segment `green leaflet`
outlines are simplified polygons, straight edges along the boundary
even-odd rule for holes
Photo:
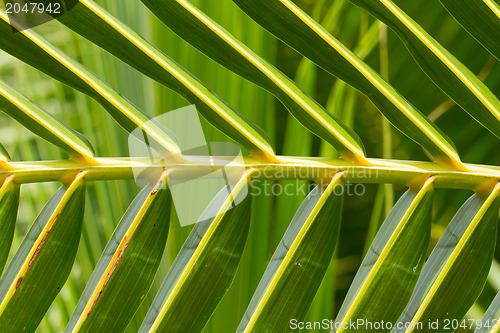
[[[476,322],[476,325],[479,324],[476,328],[475,333],[492,333],[497,332],[500,328],[500,291],[495,297],[481,320]]]
[[[500,102],[494,94],[464,65],[442,46],[410,17],[389,0],[368,1],[364,0],[350,0],[355,4],[366,9],[372,14],[385,23],[399,36],[423,71],[429,76],[439,88],[451,98],[475,119],[496,136],[500,138]]]
[[[298,210],[272,258],[257,288],[237,331],[242,332],[284,332],[289,330],[292,318],[301,322],[306,315],[333,255],[336,246],[340,224],[342,207],[343,191],[341,185],[342,173],[337,173],[328,186],[318,185],[306,198]]]
[[[178,93],[195,105],[201,114],[218,129],[257,154],[262,154],[269,159],[273,159],[274,152],[267,136],[259,127],[252,123],[222,100],[195,77],[170,58],[111,15],[91,0],[81,0],[70,12],[57,19],[76,32],[95,43],[143,73]]]
[[[411,296],[424,262],[430,236],[431,224],[433,189],[433,178],[429,178],[420,189],[410,189],[401,197],[393,208],[376,236],[359,269],[336,319],[339,329],[334,332],[371,332],[374,330],[364,325],[351,330],[349,323],[364,319],[368,322],[378,322],[395,323],[409,300]],[[389,332],[381,328],[381,332]]]
[[[139,127],[141,128],[165,148],[174,153],[178,153],[179,149],[173,139],[153,122],[148,122],[149,118],[105,82],[79,63],[30,29],[13,32],[13,26],[21,27],[17,22],[10,20],[4,10],[0,8],[0,48],[12,55],[52,77],[92,97],[106,109],[124,129],[130,132]]]
[[[144,4],[170,28],[181,37],[207,55],[232,71],[274,94],[287,108],[295,118],[311,132],[330,143],[344,155],[363,164],[367,164],[363,144],[353,131],[339,122],[320,105],[300,89],[296,84],[277,69],[250,49],[245,45],[191,4],[184,0],[141,0]]]
[[[169,221],[171,200],[170,191],[162,188],[166,185],[166,172],[155,186],[146,186],[134,200],[125,214],[110,240],[88,283],[64,332],[123,332],[127,325],[144,298],[152,283],[166,244],[169,227]]]
[[[245,185],[250,175],[253,171],[249,169],[228,197],[228,189],[224,188],[213,200],[202,215],[187,239],[171,267],[141,327],[139,332],[200,332],[205,325],[232,282],[244,248],[249,228],[251,200],[251,196],[247,197],[244,201],[227,210],[232,203],[231,197],[236,197]]]
[[[0,143],[0,161],[4,161],[5,162],[10,161],[10,156],[5,148]]]
[[[14,182],[14,176],[8,176],[0,187],[0,277],[6,262],[13,239],[19,203],[19,196],[20,186]]]
[[[34,332],[45,313],[64,284],[71,270],[79,243],[84,211],[85,195],[85,188],[84,173],[79,173],[69,186],[63,185],[52,197],[46,205],[34,223],[0,281],[0,332]]]
[[[258,0],[233,0],[237,5],[258,23],[276,36],[327,71],[354,87],[367,96],[393,125],[410,138],[428,150],[434,157],[449,162],[459,169],[464,169],[459,157],[453,144],[441,130],[430,121],[401,95],[375,71],[366,64],[357,56],[331,35],[328,31],[315,21],[289,0],[276,1]]]
[[[456,1],[450,0],[440,0],[443,5],[464,28],[475,38],[495,57],[500,61],[500,5],[494,0],[461,0],[458,5]]]
[[[497,225],[500,203],[500,184],[498,184],[489,195],[483,195],[475,194],[460,208],[433,250],[422,271],[411,299],[398,322],[410,326],[407,330],[394,328],[392,332],[408,332],[418,331],[419,326],[412,324],[419,322],[425,324],[438,318],[442,324],[445,319],[454,319],[461,320],[482,290],[486,281],[495,247],[497,231]],[[440,325],[439,329],[432,331],[439,332],[445,332],[444,325]]]
[[[84,136],[65,125],[35,104],[19,92],[0,80],[0,111],[2,111],[16,120],[28,129],[37,135],[67,151],[72,155],[81,156],[86,160],[93,161],[94,152],[92,146]]]

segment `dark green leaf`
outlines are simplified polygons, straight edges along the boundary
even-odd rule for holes
[[[163,0],[141,0],[144,4],[170,28],[177,34],[202,52],[232,71],[271,92],[282,102],[296,119],[311,132],[330,143],[344,155],[363,164],[367,164],[365,157],[364,147],[358,136],[349,128],[339,122],[318,103],[301,90],[293,81],[233,36],[227,31],[187,1]]]
[[[399,36],[423,71],[431,78],[438,87],[481,124],[495,135],[500,138],[500,100],[470,70],[441,45],[410,17],[390,0],[350,0],[355,4],[366,9],[373,15],[385,23]],[[454,6],[458,6],[456,1]]]
[[[475,38],[495,57],[500,61],[500,5],[494,0],[462,0],[458,3],[452,0],[440,0],[443,5],[466,30]]]
[[[439,320],[442,325],[432,332],[445,332],[444,323],[445,319],[461,321],[482,290],[487,278],[495,248],[500,201],[500,184],[488,195],[475,194],[467,201],[456,214],[432,252],[423,269],[409,303],[398,321],[402,327],[409,326],[408,330],[396,328],[392,331],[409,333],[418,329],[418,324],[427,325],[429,321]]]

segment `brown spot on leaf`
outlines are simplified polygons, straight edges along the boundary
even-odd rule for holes
[[[91,308],[89,310],[86,315],[86,319],[89,316],[93,308],[100,297],[104,289],[117,266],[122,257],[123,254],[128,245],[128,243],[126,243],[120,251],[120,252],[113,265],[111,269],[107,275],[102,287],[97,296],[92,304]]]
[[[161,180],[159,181],[158,181],[153,189],[150,194],[152,196],[154,196],[156,194],[163,184],[163,181]]]
[[[17,282],[16,285],[15,289],[17,290],[17,289],[21,283],[23,279],[23,277],[20,277]]]
[[[50,231],[51,230],[47,231],[34,253],[28,264],[28,269],[32,264],[34,260],[35,260],[38,255],[50,232]],[[57,218],[59,215],[59,214],[55,217]]]

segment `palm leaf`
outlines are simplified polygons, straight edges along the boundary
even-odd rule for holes
[[[498,159],[497,142],[466,114],[431,112],[444,116],[439,122],[464,154],[460,158],[451,140],[408,100],[416,101],[421,110],[429,110],[442,103],[441,89],[497,136],[500,104],[494,93],[500,81],[494,62],[481,63],[487,55],[469,33],[498,58],[498,4],[489,0],[440,1],[463,27],[437,14],[445,12],[438,2],[425,4],[426,17],[410,9],[415,21],[389,0],[353,0],[384,22],[371,18],[368,12],[341,0],[308,2],[239,0],[222,4],[195,0],[141,0],[145,4],[103,2],[112,15],[91,0],[63,1],[70,11],[54,18],[60,21],[29,30],[0,8],[0,48],[35,68],[23,65],[0,53],[0,109],[17,122],[0,123],[1,142],[14,152],[14,162],[0,144],[0,270],[8,266],[0,281],[0,331],[78,332],[179,332],[290,331],[309,321],[325,329],[325,318],[333,318],[336,306],[342,304],[336,319],[327,322],[341,331],[353,331],[349,322],[386,323],[381,331],[412,332],[433,321],[453,323],[482,316],[489,304],[478,331],[494,332],[499,313],[499,298],[488,304],[498,290],[497,271],[488,272],[494,255],[500,199],[500,168],[494,165]],[[179,108],[187,99],[214,128],[201,120],[208,141],[231,138],[248,149],[240,163],[229,156],[181,156],[176,139],[126,98],[154,110]],[[182,183],[220,168],[226,180],[233,166],[245,171],[235,188],[228,185],[213,197],[194,228],[181,228],[176,223],[185,208],[170,211],[171,203],[185,203],[193,211],[199,203],[192,197],[176,195],[173,182],[165,190],[167,176],[174,172]],[[101,109],[101,105],[127,132],[135,130],[181,157],[161,167],[148,159],[114,155],[124,151],[125,135]],[[132,179],[137,168],[159,168],[152,181],[132,200],[137,188]],[[452,50],[473,69],[484,66],[479,79],[430,35],[452,42]],[[475,190],[445,229],[461,202],[459,191],[438,190],[434,199],[434,188]],[[86,182],[107,180],[89,187],[88,223],[82,227]],[[413,58],[387,35],[385,22],[403,39]],[[123,96],[81,63],[100,70],[128,96]],[[393,183],[409,188],[393,208]],[[61,158],[50,142],[71,155],[71,159],[39,161],[39,156]],[[95,156],[90,143],[72,128],[85,132],[104,156]],[[58,182],[64,185],[48,200],[53,190],[39,182]],[[274,141],[236,110],[266,127]],[[418,145],[392,131],[384,116]],[[299,52],[303,58],[265,32],[258,24]],[[420,162],[423,147],[436,162]],[[48,39],[73,53],[75,60],[50,43]],[[117,217],[133,201],[114,231]],[[430,236],[433,252],[425,261]],[[319,183],[309,195],[302,188]],[[431,35],[416,23],[425,20]],[[373,328],[356,326],[356,331],[371,332]],[[78,90],[97,101],[99,105],[72,90]],[[381,75],[370,67],[379,62]],[[380,151],[383,158],[366,158]],[[26,136],[22,125],[36,134]],[[426,74],[438,85],[429,86]],[[378,192],[364,184],[379,185]],[[193,53],[190,44],[205,54]],[[61,82],[48,81],[44,73]],[[184,128],[187,134],[201,129]],[[203,84],[192,72],[207,80]],[[374,103],[380,113],[357,90]],[[364,142],[351,130],[354,126]],[[359,267],[364,249],[368,252]],[[88,40],[75,36],[67,27]],[[31,225],[42,205],[44,209]]]
[[[358,327],[354,330],[350,329],[349,323],[364,320],[368,322],[384,322],[394,324],[404,309],[411,296],[424,262],[430,235],[433,189],[433,181],[432,177],[420,188],[407,191],[396,204],[380,229],[362,263],[340,310],[336,321],[339,328],[336,332],[370,332],[369,327]]]
[[[106,109],[123,128],[130,132],[138,127],[142,128],[145,132],[171,152],[178,153],[179,150],[174,140],[152,122],[148,122],[149,118],[101,79],[85,67],[51,44],[41,36],[30,30],[22,30],[23,26],[14,19],[10,19],[2,8],[0,10],[0,48],[23,61],[62,82],[92,97]],[[18,33],[12,33],[13,28],[19,30]]]
[[[195,332],[201,331],[232,282],[246,241],[249,227],[250,215],[251,195],[232,208],[233,201],[243,190],[253,170],[249,170],[243,176],[231,192],[228,186],[221,190],[209,205],[201,217],[180,251],[160,289],[141,327],[139,332],[155,332],[159,331],[180,332],[190,331]]]
[[[29,232],[0,281],[0,331],[17,331],[34,332],[53,300],[59,292],[66,280],[72,268],[79,242],[82,224],[85,198],[85,190],[84,173],[79,173],[69,186],[63,185],[49,201],[34,223]]]
[[[59,17],[61,22],[76,32],[100,46],[138,70],[178,93],[192,103],[196,105],[200,113],[214,126],[256,154],[261,154],[272,161],[274,152],[267,136],[259,127],[249,121],[241,114],[230,106],[190,73],[162,52],[145,40],[132,30],[108,13],[102,8],[91,0],[83,0],[66,15]]]
[[[424,72],[433,80],[436,85],[481,124],[496,136],[500,138],[500,102],[487,86],[476,77],[472,72],[441,45],[410,17],[399,8],[390,0],[371,1],[359,0],[350,0],[355,4],[366,9],[396,32]]]
[[[426,263],[418,281],[411,299],[398,321],[404,324],[410,323],[408,330],[394,328],[393,332],[411,332],[417,328],[413,323],[427,323],[438,318],[442,321],[447,318],[461,320],[480,293],[486,280],[490,267],[496,241],[497,225],[500,201],[500,185],[498,185],[487,195],[475,194],[461,207],[440,239]],[[444,332],[444,325],[441,325],[437,331]],[[474,274],[470,275],[471,270]]]
[[[440,0],[443,5],[464,28],[475,38],[495,57],[500,61],[500,5],[496,2],[492,0],[465,0],[461,1],[459,6],[454,2],[450,0]]]
[[[297,212],[273,256],[238,328],[238,332],[263,332],[284,331],[289,328],[291,317],[301,322],[306,314],[330,262],[336,246],[340,224],[342,201],[342,189],[341,185],[342,173],[337,173],[327,186],[319,185],[310,192]]]
[[[330,115],[324,108],[297,87],[294,82],[234,37],[227,31],[190,3],[186,1],[167,1],[145,0],[141,1],[170,28],[177,34],[204,53],[213,59],[234,72],[273,93],[287,108],[295,118],[313,133],[330,143],[343,154],[362,164],[366,164],[363,144],[355,133]],[[189,25],[184,24],[189,21]]]
[[[14,235],[15,225],[19,203],[19,196],[20,186],[14,182],[14,176],[10,176],[5,179],[0,187],[0,274],[1,274],[6,263]]]
[[[5,83],[0,80],[0,109],[23,125],[28,129],[43,138],[67,151],[72,155],[81,156],[85,159],[90,161],[94,161],[93,157],[94,153],[93,148],[85,137],[62,123],[45,111],[39,107],[23,95]]]
[[[424,147],[435,157],[450,162],[458,168],[463,168],[453,143],[431,122],[402,96],[374,70],[367,65],[357,56],[335,38],[325,29],[289,0],[279,1],[267,1],[263,0],[251,1],[233,0],[236,4],[257,22],[276,36],[327,71],[359,90],[371,100],[391,123],[403,133]]]
[[[86,287],[66,328],[66,332],[94,332],[98,330],[115,331],[123,331],[139,306],[150,287],[162,256],[168,233],[171,197],[168,190],[161,188],[165,187],[167,172],[160,179],[156,185],[145,187],[130,206],[109,242]],[[122,304],[128,304],[125,309]]]

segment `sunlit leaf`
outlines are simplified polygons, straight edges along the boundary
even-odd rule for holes
[[[355,4],[366,9],[372,14],[385,23],[399,36],[423,71],[433,80],[436,85],[481,124],[495,135],[500,138],[500,102],[493,92],[465,66],[431,36],[417,23],[390,0],[369,1],[365,0],[350,0]],[[458,7],[458,2],[453,3]]]
[[[500,61],[500,5],[494,0],[460,0],[460,4],[452,0],[440,0],[443,5],[466,30],[475,38],[495,57]]]
[[[178,93],[196,106],[198,111],[210,122],[221,131],[257,154],[262,154],[266,157],[272,159],[274,154],[272,146],[266,134],[256,125],[251,122],[221,99],[189,72],[107,12],[93,1],[89,0],[82,0],[68,13],[58,18],[60,21],[76,32],[95,43],[140,71]]]
[[[0,80],[0,111],[4,112],[15,119],[29,130],[41,137],[67,151],[72,155],[81,156],[88,160],[92,161],[94,152],[92,146],[84,136],[68,127],[35,104],[19,92]]]

